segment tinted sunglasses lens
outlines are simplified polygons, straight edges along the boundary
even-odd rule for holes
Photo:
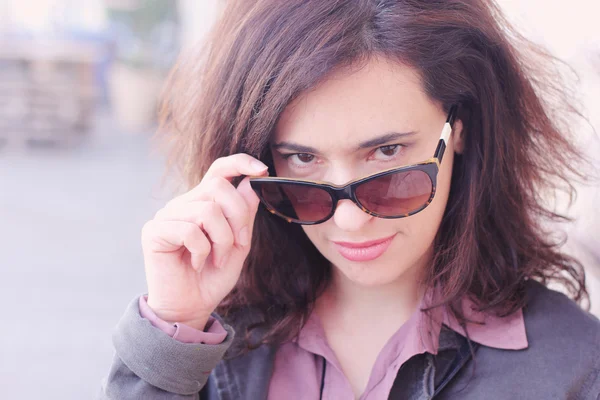
[[[329,215],[332,209],[332,199],[328,192],[322,189],[307,185],[282,183],[278,182],[264,182],[260,184],[262,199],[273,209],[284,216],[302,222],[314,222],[322,220]]]
[[[412,170],[386,175],[366,182],[356,187],[356,197],[361,204],[370,211],[383,216],[404,216],[420,209],[427,204],[431,196],[433,189],[433,184],[428,174],[420,170]]]

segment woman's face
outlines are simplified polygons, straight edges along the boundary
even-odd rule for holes
[[[340,71],[333,74],[322,84],[298,98],[286,108],[277,125],[271,148],[277,176],[326,181],[339,185],[381,170],[423,161],[433,156],[447,116],[439,104],[432,102],[423,91],[420,78],[416,70],[403,65],[376,58],[357,72]],[[433,242],[444,212],[449,192],[454,152],[462,150],[459,139],[462,125],[457,119],[438,176],[436,194],[431,204],[421,212],[406,218],[396,219],[381,219],[367,214],[349,200],[340,201],[333,217],[323,224],[302,227],[310,240],[341,274],[351,281],[361,285],[379,285],[392,283],[410,271],[418,273],[431,261]],[[393,236],[386,250],[376,258],[364,261],[352,256],[356,251],[345,251],[333,242],[363,242],[386,238]],[[393,132],[412,134],[357,151],[359,144]],[[272,147],[281,143],[310,147],[313,151],[299,151],[290,146]]]

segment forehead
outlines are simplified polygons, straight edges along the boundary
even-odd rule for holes
[[[350,147],[369,137],[391,131],[403,132],[416,131],[440,111],[440,107],[430,100],[422,88],[422,82],[420,76],[416,70],[405,65],[375,58],[358,70],[341,70],[333,73],[315,88],[303,94],[288,105],[282,114],[275,129],[274,141],[292,141],[326,148],[334,144],[338,147],[346,144]]]

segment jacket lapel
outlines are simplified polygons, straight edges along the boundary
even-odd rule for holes
[[[232,359],[224,359],[218,364],[213,372],[213,377],[218,399],[223,400],[256,399],[266,399],[268,392],[270,379],[273,369],[275,354],[275,347],[264,345],[245,354]]]
[[[417,355],[408,360],[400,369],[392,387],[389,398],[390,400],[409,399],[427,400],[435,398],[458,373],[471,357],[471,347],[476,348],[477,344],[472,342],[470,347],[466,338],[459,334],[443,326],[440,333],[438,353],[434,355],[427,353]]]

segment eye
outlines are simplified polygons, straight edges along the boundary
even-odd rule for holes
[[[301,166],[309,164],[315,159],[315,156],[311,154],[305,153],[294,153],[292,154],[282,154],[282,157],[286,160],[297,166]]]
[[[400,152],[402,145],[398,144],[394,144],[392,145],[388,145],[377,148],[373,154],[374,158],[378,159],[385,160],[395,157]],[[383,156],[379,156],[380,153]]]

